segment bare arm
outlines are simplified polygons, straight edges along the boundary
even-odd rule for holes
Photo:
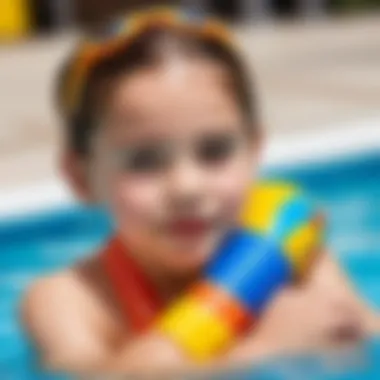
[[[78,296],[78,287],[71,284],[71,279],[65,275],[39,280],[27,291],[24,297],[21,310],[21,315],[25,328],[34,342],[42,365],[46,368],[53,370],[67,370],[74,371],[89,368],[95,368],[108,353],[106,346],[96,339],[97,335],[91,320],[86,319],[91,313],[85,300]]]
[[[107,346],[99,336],[100,332],[97,326],[93,322],[93,311],[87,299],[78,287],[77,283],[72,283],[72,278],[65,276],[55,277],[56,278],[43,279],[34,284],[27,292],[22,305],[22,318],[27,330],[37,346],[43,367],[53,370],[64,370],[76,373],[100,372],[147,373],[153,373],[170,371],[193,371],[200,367],[182,353],[180,348],[176,346],[168,339],[153,330],[132,340],[125,336],[125,342],[119,349]],[[217,362],[207,364],[207,369],[202,365],[202,370],[213,370],[217,366],[226,365],[225,358]]]
[[[114,357],[107,363],[108,369],[126,372],[140,372],[144,370],[149,372],[170,370],[191,371],[195,371],[200,368],[204,371],[211,371],[232,366],[235,364],[240,364],[245,358],[244,352],[240,356],[240,350],[235,350],[209,362],[200,364],[191,360],[176,346],[169,340],[158,333],[152,331],[132,342],[128,342],[124,348]],[[258,361],[274,352],[274,348],[259,340],[251,340],[249,358],[250,361]],[[147,364],[150,364],[147,370]]]
[[[139,338],[133,341],[126,340],[124,347],[120,350],[108,347],[99,337],[96,329],[88,318],[91,311],[83,307],[82,300],[77,298],[78,294],[67,290],[69,286],[66,280],[61,288],[60,279],[48,279],[39,281],[30,288],[24,298],[22,306],[22,318],[26,328],[37,348],[42,366],[50,370],[63,370],[75,373],[111,372],[120,370],[124,373],[143,372],[147,368],[151,371],[177,368],[185,365],[185,361],[176,349],[169,342],[153,333]]]
[[[358,298],[337,264],[327,255],[323,254],[316,264],[308,282],[304,288],[286,291],[275,301],[274,310],[263,316],[264,326],[260,326],[247,336],[237,343],[235,347],[222,357],[202,367],[204,371],[244,363],[259,361],[277,353],[293,351],[295,352],[317,347],[323,344],[323,335],[328,331],[341,323],[340,316],[331,305],[338,301],[357,311],[369,332],[374,330],[376,318],[373,313]],[[107,363],[109,369],[127,372],[132,372],[141,370],[149,365],[151,371],[171,369],[186,370],[193,370],[197,368],[194,363],[183,354],[181,350],[164,337],[153,331],[132,342],[127,342],[124,348]]]
[[[357,295],[352,284],[338,264],[330,254],[324,254],[321,258],[319,263],[312,274],[311,282],[327,292],[326,294],[332,294],[339,297],[353,307],[357,312],[365,328],[366,333],[371,334],[376,334],[380,333],[380,317]]]
[[[380,334],[380,319],[356,294],[351,283],[346,277],[342,270],[332,257],[324,252],[316,263],[311,275],[304,285],[300,287],[287,289],[278,295],[263,318],[259,327],[242,340],[229,354],[229,360],[236,361],[249,361],[262,358],[275,353],[285,353],[307,351],[318,351],[322,348],[328,349],[333,346],[349,343],[346,339],[340,340],[335,333],[343,326],[351,325],[352,320],[357,320],[365,335]],[[360,334],[352,337],[352,342],[361,338]]]
[[[263,315],[261,322],[253,331],[243,338],[225,355],[211,364],[233,365],[236,363],[258,361],[270,356],[286,352],[298,352],[306,350],[315,350],[332,345],[343,343],[338,338],[335,342],[334,334],[343,326],[350,325],[353,319],[358,318],[366,333],[372,333],[377,326],[377,319],[372,311],[357,297],[350,284],[337,264],[328,255],[323,253],[317,262],[309,278],[303,286],[286,289],[278,295],[266,314]],[[144,340],[127,347],[115,362],[122,367],[132,362],[137,363],[136,357],[144,358],[146,352],[151,352],[151,356],[157,360],[157,366],[161,366],[164,362],[182,366],[190,363],[168,342],[162,337],[145,336]],[[156,349],[159,354],[154,354]]]
[[[164,337],[153,331],[133,341],[128,341],[116,352],[108,349],[97,341],[93,330],[89,330],[89,326],[76,316],[70,315],[70,310],[82,310],[79,314],[83,315],[83,301],[73,306],[72,292],[68,291],[65,283],[65,294],[57,296],[60,292],[59,286],[47,286],[42,282],[30,291],[24,302],[24,319],[28,329],[40,347],[44,362],[51,368],[56,369],[79,370],[83,369],[112,371],[133,372],[144,370],[148,367],[152,371],[175,369],[195,369],[194,363],[183,354],[181,350]],[[256,361],[279,352],[285,347],[303,348],[303,342],[308,343],[309,337],[317,331],[317,335],[321,335],[320,330],[315,328],[325,320],[330,321],[334,316],[323,313],[325,297],[334,293],[356,309],[365,323],[368,332],[380,331],[377,317],[358,298],[338,266],[330,257],[323,256],[312,274],[309,287],[318,289],[321,296],[318,300],[306,289],[302,289],[299,293],[291,291],[280,298],[272,315],[264,315],[263,321],[265,326],[263,334],[261,326],[242,340],[225,356],[210,364],[209,369],[222,365],[230,365],[246,361]],[[283,318],[288,315],[289,321]]]

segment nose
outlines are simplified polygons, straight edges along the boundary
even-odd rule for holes
[[[176,163],[172,169],[168,181],[170,200],[171,205],[175,211],[194,211],[194,210],[200,202],[204,189],[206,181],[206,177],[204,171],[194,163],[189,160],[183,160]]]

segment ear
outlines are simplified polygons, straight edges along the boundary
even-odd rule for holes
[[[259,127],[250,137],[250,145],[251,155],[254,162],[259,162],[261,159],[263,153],[263,149],[265,142],[265,138],[262,127]]]
[[[70,186],[75,195],[83,202],[90,202],[92,199],[92,195],[90,183],[88,176],[88,164],[85,157],[80,156],[74,152],[68,151],[63,151],[60,162],[61,171],[64,177]]]

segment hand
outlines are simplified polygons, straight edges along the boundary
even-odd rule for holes
[[[339,297],[323,292],[319,288],[307,286],[299,289],[291,288],[285,290],[277,296],[261,318],[261,322],[256,326],[250,334],[231,351],[230,357],[239,360],[250,360],[276,354],[312,351],[327,347],[356,342],[364,336],[364,330],[360,319],[360,315],[352,305]]]

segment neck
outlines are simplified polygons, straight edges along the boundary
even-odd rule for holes
[[[125,244],[128,249],[124,253],[131,256],[154,286],[160,296],[164,301],[168,302],[184,291],[199,275],[199,271],[195,271],[188,273],[173,274],[168,268],[155,262],[152,262],[151,255],[148,253],[132,248],[129,244]]]

